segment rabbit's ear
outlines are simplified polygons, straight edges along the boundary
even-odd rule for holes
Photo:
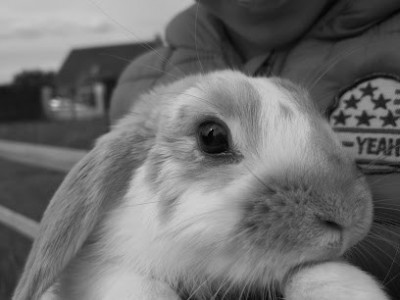
[[[105,213],[114,207],[118,207],[129,186],[130,180],[138,168],[145,162],[148,152],[153,146],[158,125],[162,99],[176,96],[195,84],[198,80],[199,75],[192,75],[166,86],[159,86],[150,93],[143,95],[135,105],[134,111],[116,124],[111,132],[101,138],[91,152],[71,170],[54,196],[44,214],[40,227],[39,234],[33,245],[20,281],[15,291],[13,300],[37,300],[55,281],[59,275],[70,261],[76,255]]]
[[[100,139],[94,149],[70,171],[54,196],[44,214],[40,227],[39,235],[34,242],[21,279],[15,291],[13,300],[36,300],[53,284],[59,274],[82,246],[95,227],[104,213],[121,203],[123,197],[128,187],[130,179],[141,164],[145,161],[148,151],[152,144],[154,133],[150,128],[144,128],[143,121],[137,119],[145,117],[136,115],[135,121],[122,122],[117,128]]]

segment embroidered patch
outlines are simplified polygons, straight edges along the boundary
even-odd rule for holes
[[[400,80],[394,76],[384,75],[376,75],[357,82],[336,98],[336,106],[332,111],[329,118],[330,124],[339,137],[343,146],[350,150],[355,155],[357,163],[367,172],[374,173],[400,172]]]

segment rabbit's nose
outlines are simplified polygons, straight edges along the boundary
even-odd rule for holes
[[[321,214],[315,214],[317,221],[317,222],[325,228],[332,231],[341,232],[347,227],[347,223],[346,225],[345,222],[342,221],[330,216]]]

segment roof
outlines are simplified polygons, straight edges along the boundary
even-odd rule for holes
[[[73,49],[66,58],[59,71],[56,78],[56,83],[58,87],[65,88],[73,88],[91,78],[95,78],[101,80],[116,80],[127,65],[136,57],[152,48],[160,45],[160,41],[154,40],[155,41],[130,44],[114,45],[94,47],[77,49]]]

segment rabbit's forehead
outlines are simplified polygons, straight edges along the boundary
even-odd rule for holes
[[[291,111],[295,103],[290,99],[292,94],[285,86],[276,81],[264,78],[251,78],[234,73],[223,76],[211,77],[200,85],[199,88],[206,98],[211,100],[211,106],[217,109],[220,114],[230,117],[238,117],[243,121],[251,119],[259,118],[261,112],[274,113],[284,110],[286,112]]]
[[[175,104],[173,123],[178,119],[180,125],[191,124],[190,120],[202,119],[205,116],[217,117],[226,122],[229,127],[234,126],[248,137],[260,138],[261,130],[268,130],[269,124],[279,120],[283,121],[295,115],[296,105],[289,97],[290,93],[281,86],[268,79],[250,78],[243,75],[232,72],[226,73],[222,72],[215,76],[210,76],[201,81],[197,86],[187,90]]]

